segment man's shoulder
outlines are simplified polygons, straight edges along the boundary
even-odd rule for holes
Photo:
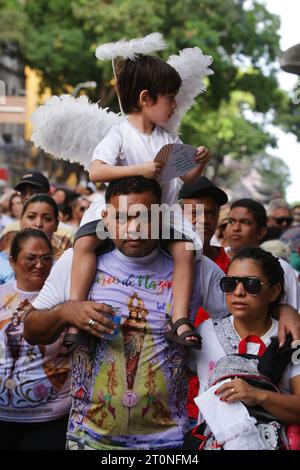
[[[214,273],[222,273],[220,274],[224,275],[224,273],[221,269],[216,263],[206,256],[202,254],[199,260],[197,261],[199,268],[200,271],[205,270],[205,273],[206,275]]]

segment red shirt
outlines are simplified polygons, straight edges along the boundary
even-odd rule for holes
[[[188,413],[190,418],[198,419],[198,408],[195,403],[194,400],[195,397],[198,396],[199,388],[199,383],[197,375],[193,375],[189,380],[188,392],[187,407]],[[225,251],[223,247],[216,247],[218,250],[218,256],[213,260],[226,274],[230,261],[230,260]],[[205,320],[209,318],[209,314],[202,308],[200,307],[195,318],[194,326],[197,326]]]

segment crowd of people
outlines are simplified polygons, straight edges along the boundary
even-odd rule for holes
[[[140,450],[199,449],[272,450],[300,448],[300,366],[295,349],[300,339],[300,308],[298,235],[300,231],[295,208],[295,227],[292,209],[282,200],[271,201],[268,208],[251,199],[229,201],[226,193],[202,174],[210,158],[210,151],[202,145],[193,150],[193,163],[179,175],[163,179],[164,161],[155,158],[163,146],[183,145],[181,140],[163,127],[171,120],[177,106],[176,97],[182,85],[180,74],[169,64],[153,56],[143,54],[123,60],[117,68],[116,85],[121,107],[128,117],[112,127],[95,148],[89,167],[90,182],[80,192],[52,186],[41,172],[30,172],[24,175],[12,191],[7,190],[2,197],[0,248],[1,252],[0,365],[0,449]],[[161,206],[173,209],[167,213],[152,211]]]
[[[198,407],[195,401],[209,390],[225,356],[236,354],[243,338],[260,338],[261,345],[250,341],[246,353],[257,355],[262,343],[267,351],[272,338],[278,337],[285,342],[288,330],[296,340],[300,334],[297,313],[300,307],[300,295],[297,270],[292,266],[290,245],[285,245],[291,256],[285,260],[260,247],[277,221],[276,240],[287,240],[291,230],[295,244],[295,233],[300,226],[293,223],[292,211],[284,201],[272,201],[266,211],[262,204],[250,199],[243,199],[229,203],[226,193],[203,175],[192,185],[182,185],[178,201],[181,206],[189,205],[192,225],[196,225],[197,204],[202,206],[203,253],[195,265],[195,275],[188,316],[201,340],[201,349],[167,340],[171,314],[173,261],[163,243],[150,237],[134,242],[113,237],[110,248],[98,252],[96,273],[87,301],[70,300],[74,229],[63,221],[57,202],[72,191],[52,187],[40,172],[24,175],[15,190],[20,198],[19,219],[13,220],[9,211],[12,204],[2,207],[2,221],[7,221],[1,236],[1,355],[0,429],[2,449],[124,449],[177,449],[193,441],[188,435],[202,423],[203,442],[196,444],[203,448],[243,448],[243,432],[223,443],[212,423],[205,400]],[[290,356],[273,390],[264,390],[245,380],[234,370],[234,386],[221,383],[212,399],[228,403],[238,402],[247,405],[259,405],[271,418],[258,423],[259,434],[246,440],[256,448],[276,449],[290,446],[287,436],[288,425],[300,423],[299,393],[300,367],[292,363]],[[111,183],[106,190],[106,202],[120,210],[119,198],[126,195],[129,212],[131,204],[142,203],[148,207],[161,201],[161,189],[156,181],[141,176],[117,180]],[[64,334],[71,325],[81,332],[79,346],[73,351],[64,345]],[[225,235],[220,241],[216,236],[221,207],[228,208]],[[115,340],[105,339],[115,332],[114,314],[121,310],[121,327]],[[86,210],[89,196],[78,195],[69,205],[74,208],[76,203]],[[276,221],[279,206],[290,212]],[[146,227],[151,235],[151,218]],[[93,198],[97,198],[98,190],[94,187]],[[267,440],[271,428],[273,438]],[[38,183],[42,180],[48,183],[43,186]]]

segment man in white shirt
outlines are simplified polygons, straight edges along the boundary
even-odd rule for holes
[[[69,295],[71,252],[65,253],[56,264],[49,278],[25,319],[24,337],[31,344],[48,344],[53,342],[70,323],[81,330],[81,343],[73,355],[73,364],[71,394],[72,402],[67,437],[67,449],[158,449],[162,450],[180,448],[188,425],[185,407],[187,397],[185,357],[185,349],[178,344],[168,343],[165,337],[172,304],[172,292],[171,285],[173,260],[158,249],[158,240],[135,237],[137,225],[142,224],[145,233],[150,236],[152,223],[151,216],[142,220],[131,210],[135,204],[143,204],[150,214],[152,204],[161,203],[161,189],[156,181],[140,177],[132,177],[110,183],[106,193],[106,201],[114,211],[107,210],[103,217],[109,229],[116,223],[116,233],[113,239],[115,248],[99,257],[96,276],[91,288],[88,302],[68,301]],[[221,318],[226,314],[225,301],[218,285],[224,273],[210,260],[204,256],[195,267],[194,289],[190,304],[190,319],[192,320],[199,306],[203,306],[215,318]],[[112,320],[121,317],[121,327],[117,333]],[[120,315],[108,318],[113,310]],[[121,237],[126,231],[127,238]]]
[[[71,323],[82,331],[80,344],[73,357],[73,371],[71,391],[72,401],[68,434],[68,449],[168,449],[181,447],[184,433],[187,429],[187,418],[185,408],[187,393],[184,362],[185,350],[182,346],[168,343],[165,337],[172,304],[172,292],[171,283],[174,260],[159,249],[157,240],[140,238],[136,240],[133,235],[138,216],[128,215],[134,204],[142,204],[150,211],[151,205],[160,203],[161,189],[157,182],[140,177],[133,177],[111,183],[106,194],[106,199],[116,210],[112,216],[109,209],[103,217],[110,229],[112,221],[116,221],[117,237],[113,240],[115,248],[99,257],[96,276],[89,295],[90,302],[67,302],[69,298],[72,249],[65,253],[56,264],[43,289],[33,305],[35,309],[26,316],[25,335],[30,343],[49,344]],[[208,258],[204,257],[197,263],[193,294],[190,305],[190,317],[191,321],[201,304],[216,318],[222,318],[226,313],[224,297],[219,288],[223,272]],[[121,315],[121,328],[115,340],[110,339],[114,324],[107,316],[112,312],[112,308]],[[144,219],[144,228],[150,237],[152,219]],[[119,238],[127,223],[128,239]],[[126,194],[127,207],[122,205]],[[124,225],[124,214],[127,219]]]

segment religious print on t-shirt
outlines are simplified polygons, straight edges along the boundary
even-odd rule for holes
[[[59,340],[49,346],[39,345],[33,346],[26,342],[23,336],[23,316],[31,302],[36,298],[39,292],[27,292],[17,289],[15,281],[0,286],[0,415],[0,420],[18,422],[34,422],[52,420],[67,414],[70,407],[69,393],[71,365],[70,356]]]
[[[153,448],[175,447],[180,447],[187,424],[185,405],[187,393],[186,369],[184,365],[185,349],[165,339],[165,334],[170,316],[172,303],[172,292],[171,285],[173,261],[156,249],[146,257],[130,259],[117,250],[107,253],[99,258],[97,274],[89,295],[91,300],[109,304],[121,314],[121,326],[120,331],[115,340],[99,340],[86,334],[82,335],[82,342],[74,355],[72,385],[73,404],[70,416],[68,438],[96,449]],[[198,306],[196,299],[190,311],[192,317]]]

